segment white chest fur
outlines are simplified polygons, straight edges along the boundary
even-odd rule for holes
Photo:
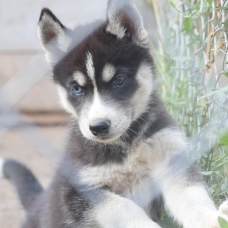
[[[155,134],[152,138],[142,141],[138,141],[130,148],[128,156],[124,163],[118,164],[114,164],[112,163],[99,166],[87,166],[80,170],[79,178],[82,183],[91,186],[102,187],[107,186],[111,188],[115,193],[132,200],[141,207],[144,208],[159,194],[159,179],[166,171],[169,162],[173,155],[182,151],[185,146],[185,142],[183,137],[179,131],[170,129],[165,129]]]

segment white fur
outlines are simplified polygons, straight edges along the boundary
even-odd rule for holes
[[[89,127],[93,122],[100,120],[107,120],[111,121],[111,125],[109,134],[109,138],[105,142],[116,140],[115,139],[119,138],[130,125],[131,120],[129,117],[129,113],[121,112],[119,105],[111,104],[104,99],[98,92],[95,76],[95,71],[92,54],[88,51],[86,59],[86,65],[87,73],[92,82],[94,89],[94,96],[92,101],[85,110],[80,118],[79,124],[82,134],[87,138],[93,140],[99,141],[99,138],[95,137],[90,130]],[[114,73],[109,64],[106,67],[105,73],[108,73],[110,79],[110,73]],[[117,111],[119,115],[116,115]],[[119,118],[120,115],[123,118]],[[102,142],[105,140],[101,140]]]
[[[186,178],[184,173],[185,169],[185,164],[180,164],[181,166],[180,170],[174,169],[168,169],[167,163],[165,160],[162,164],[161,160],[160,168],[153,172],[153,176],[159,177],[161,190],[164,200],[166,207],[174,218],[176,220],[186,228],[201,228],[205,227],[214,228],[219,228],[217,220],[217,211],[204,186],[201,184],[191,183],[190,181],[187,185],[188,178]],[[170,143],[168,141],[164,144],[168,145]],[[186,162],[186,169],[188,168],[188,164]]]
[[[109,137],[106,142],[115,140],[115,139],[119,138],[130,125],[131,121],[130,117],[131,113],[127,113],[126,111],[121,111],[123,107],[120,108],[118,104],[111,104],[102,97],[98,92],[95,76],[95,71],[92,54],[88,51],[86,59],[86,65],[87,73],[92,82],[94,89],[94,95],[92,103],[90,103],[81,117],[79,123],[80,129],[84,136],[89,139],[99,141],[99,138],[94,136],[89,129],[90,124],[98,120],[107,120],[111,121],[111,124],[109,133]],[[106,68],[105,73],[108,73],[110,79],[110,73],[115,73],[111,71],[111,67],[107,65]],[[105,140],[100,140],[103,141]]]
[[[130,125],[132,121],[136,119],[145,111],[150,98],[150,95],[153,91],[154,83],[152,77],[153,72],[150,66],[144,63],[139,67],[136,78],[139,85],[140,85],[134,96],[131,100],[132,109],[126,109],[117,103],[111,103],[105,100],[105,97],[98,93],[97,87],[95,79],[95,71],[94,67],[91,53],[88,52],[86,60],[86,64],[87,72],[92,81],[94,88],[94,97],[92,103],[90,103],[80,119],[79,124],[81,131],[86,138],[93,140],[99,140],[99,138],[94,136],[89,129],[91,123],[97,120],[111,120],[110,131],[110,137],[105,142],[111,141],[120,137],[126,130]],[[111,80],[115,73],[115,69],[113,65],[107,64],[104,68],[102,78],[106,81]]]
[[[228,200],[225,201],[219,206],[218,215],[219,216],[223,218],[228,221]]]
[[[160,190],[158,184],[150,178],[149,177],[147,178],[142,178],[142,179],[139,183],[135,183],[135,185],[131,188],[130,192],[129,190],[125,196],[125,197],[131,200],[136,203],[136,204],[142,208],[149,214],[151,208],[150,208],[152,200],[156,199],[159,195],[160,194]]]
[[[90,79],[92,80],[94,88],[96,88],[95,77],[95,71],[94,67],[92,54],[89,52],[88,52],[86,56],[86,65],[87,73]]]
[[[66,52],[70,45],[72,41],[72,40],[66,33],[58,23],[53,20],[51,16],[44,14],[42,18],[38,25],[37,30],[38,37],[43,48],[46,53],[46,61],[52,65],[56,64],[59,60],[57,55],[56,57],[56,54],[58,49],[64,52]],[[49,33],[47,32],[52,32],[56,34],[56,37],[47,43],[44,37],[45,37],[45,33]],[[47,31],[43,30],[46,29]]]
[[[0,177],[4,177],[3,170],[3,168],[5,161],[3,158],[0,158]]]
[[[121,111],[121,109],[118,105],[112,104],[109,103],[102,99],[100,95],[97,90],[98,89],[94,89],[94,95],[92,103],[90,103],[88,107],[80,118],[79,124],[80,128],[81,131],[86,138],[93,140],[100,141],[98,140],[100,139],[93,135],[89,129],[90,124],[97,121],[98,120],[110,120],[111,122],[109,134],[110,138],[106,140],[106,142],[115,140],[115,139],[119,138],[130,125],[131,118],[130,120],[129,115],[123,111]],[[123,118],[118,118],[121,116]],[[115,114],[118,112],[118,115]]]
[[[66,52],[67,51],[69,47],[72,42],[72,40],[62,29],[61,32],[57,37],[58,45],[59,49],[63,51],[64,52]]]
[[[111,81],[111,80],[114,76],[116,72],[115,68],[114,66],[110,64],[106,64],[104,67],[102,74],[102,78],[104,82],[108,82]]]
[[[107,16],[108,14],[108,22],[109,22],[107,27],[106,30],[111,33],[117,36],[117,38],[121,39],[124,37],[126,29],[128,28],[124,28],[124,27],[121,23],[121,19],[118,15],[119,11],[124,8],[125,5],[124,2],[118,1],[112,1],[110,5],[109,6]]]
[[[176,220],[183,224],[184,228],[193,228],[191,227],[197,228],[210,227],[210,228],[214,227],[219,228],[217,220],[217,212],[215,207],[212,201],[209,197],[208,194],[203,186],[187,186],[181,183],[181,180],[178,180],[178,174],[177,177],[170,180],[166,180],[163,187],[163,192],[166,205],[169,210]]]
[[[136,43],[143,46],[147,46],[148,44],[148,32],[145,30],[142,17],[135,5],[133,3],[129,3],[129,9],[131,17],[132,20],[137,30],[133,37]]]
[[[214,227],[219,228],[217,222],[217,214],[216,209],[212,201],[209,197],[204,187],[199,184],[190,183],[187,186],[184,172],[188,169],[189,165],[188,163],[184,164],[182,160],[180,166],[176,169],[172,167],[170,162],[177,154],[185,153],[186,149],[185,137],[177,130],[166,129],[155,134],[152,138],[147,140],[148,144],[153,150],[157,152],[153,158],[154,164],[154,168],[151,173],[152,179],[159,184],[167,208],[175,219],[182,224],[184,228],[193,228]]]
[[[61,85],[57,85],[57,89],[59,97],[60,104],[61,104],[64,109],[72,115],[77,118],[77,114],[75,110],[69,101],[68,102],[67,94],[66,90]]]
[[[76,71],[73,75],[73,76],[77,83],[81,86],[85,86],[86,84],[86,79],[85,75],[81,72],[80,71]]]
[[[119,21],[115,18],[113,18],[111,17],[108,25],[106,29],[107,31],[108,32],[109,32],[117,36],[117,38],[122,39],[124,37],[125,33],[125,32],[127,29],[122,26],[121,25]]]
[[[101,227],[110,228],[124,228],[122,227],[131,228],[160,228],[160,226],[151,220],[146,214],[144,210],[143,210],[135,204],[130,200],[121,197],[110,192],[107,192],[106,195],[105,199],[99,206],[95,207],[94,213],[96,219],[101,226]]]
[[[133,201],[139,206],[146,210],[150,201],[156,198],[159,193],[159,187],[161,176],[160,171],[167,170],[170,159],[179,151],[185,147],[185,143],[184,138],[179,131],[170,129],[165,129],[155,134],[152,138],[144,141],[135,142],[130,151],[128,151],[128,157],[123,164],[111,164],[99,166],[89,166],[81,170],[79,174],[83,184],[94,185],[100,187],[107,185],[111,187],[116,192],[118,192]],[[162,163],[163,160],[167,162]],[[157,173],[156,170],[160,170]]]
[[[55,31],[56,34],[58,34],[61,29],[61,27],[55,22],[53,20],[49,15],[45,14],[44,16],[43,14],[42,20],[38,23],[37,30],[37,34],[43,48],[45,49],[47,43],[46,42],[45,37],[44,39],[44,34],[45,32],[43,27],[46,25],[49,25],[47,26],[51,31]]]
[[[128,159],[122,164],[111,164],[99,166],[89,166],[80,171],[79,178],[83,183],[99,187],[106,185],[110,186],[113,191],[131,201],[126,201],[121,197],[111,196],[106,199],[96,210],[98,221],[102,224],[108,224],[104,227],[112,227],[113,222],[118,227],[128,227],[129,223],[134,217],[137,218],[134,222],[135,226],[132,227],[141,227],[141,216],[144,216],[144,212],[137,209],[139,207],[147,211],[149,202],[162,192],[166,206],[177,221],[184,225],[184,228],[219,228],[218,221],[218,213],[212,201],[203,186],[194,184],[186,185],[182,179],[183,172],[173,172],[170,168],[170,162],[173,157],[183,151],[186,147],[185,139],[178,130],[165,129],[155,134],[152,138],[145,141],[135,142],[134,147],[132,147],[132,151],[128,151]],[[224,214],[228,211],[227,203],[220,206],[220,212]],[[143,221],[147,222],[147,219],[144,217]],[[148,227],[145,223],[143,227]],[[188,168],[188,164],[186,164],[186,169]]]
[[[45,44],[45,42],[43,38],[43,32],[44,32],[42,27],[41,26],[40,22],[37,27],[37,34],[41,44],[42,48],[45,52],[45,58],[47,62],[51,65],[54,65],[56,62],[56,56],[47,48],[47,44]],[[50,47],[51,46],[55,46],[54,42],[52,40],[53,44],[54,45],[51,45],[51,41],[50,43]]]
[[[144,29],[142,28],[138,28],[138,30],[137,35],[135,39],[136,43],[138,43],[138,44],[143,46],[147,46],[149,42],[148,36],[148,32]]]
[[[132,34],[133,36],[134,41],[138,44],[143,46],[147,46],[148,44],[148,34],[144,27],[142,18],[139,12],[135,6],[134,4],[129,1],[123,1],[113,0],[112,2],[111,0],[108,10],[108,25],[106,29],[109,32],[117,36],[117,38],[122,39],[124,36],[127,29],[122,24],[122,19],[119,13],[122,11],[126,12],[125,13],[131,21],[135,28],[135,34]]]
[[[138,107],[134,110],[134,114],[133,119],[137,119],[147,108],[147,105],[149,101],[150,97],[150,95],[153,91],[155,83],[153,80],[153,72],[151,68],[148,64],[142,63],[138,70],[136,77],[136,79],[139,85],[139,88],[136,92],[132,100],[131,101],[133,107]]]

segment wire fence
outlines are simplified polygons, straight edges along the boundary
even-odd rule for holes
[[[158,32],[151,32],[151,37],[159,37],[159,45],[152,43],[152,50],[155,50],[155,56],[157,60],[158,72],[162,79],[161,83],[162,95],[167,107],[174,118],[178,121],[190,140],[190,156],[200,165],[202,172],[209,187],[208,190],[218,205],[227,197],[228,186],[227,179],[228,170],[227,161],[228,152],[227,148],[228,142],[228,94],[228,82],[227,78],[228,74],[228,45],[227,41],[228,25],[228,15],[227,11],[228,7],[226,0],[216,1],[159,1],[161,2],[147,0],[148,4],[154,12],[157,20]]]

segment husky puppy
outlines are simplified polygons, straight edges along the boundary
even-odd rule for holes
[[[163,204],[173,218],[185,228],[219,228],[217,220],[219,214],[227,211],[227,203],[223,204],[220,211],[216,209],[206,190],[200,174],[197,169],[188,159],[186,153],[187,148],[185,139],[174,120],[170,117],[159,98],[159,93],[156,89],[156,78],[154,62],[149,49],[147,33],[144,28],[141,16],[133,4],[127,0],[110,0],[108,3],[107,20],[79,26],[72,30],[65,27],[53,14],[48,8],[42,10],[38,26],[38,35],[45,51],[47,60],[52,66],[54,81],[57,87],[62,105],[73,116],[74,120],[65,155],[49,189],[44,191],[34,175],[24,166],[12,160],[1,160],[2,173],[14,183],[28,215],[22,228],[157,228],[161,227],[156,223]]]

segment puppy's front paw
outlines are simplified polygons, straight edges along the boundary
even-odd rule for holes
[[[224,201],[219,207],[219,212],[221,215],[228,216],[228,200]]]
[[[199,221],[195,220],[192,224],[189,224],[186,228],[222,228],[227,227],[225,226],[220,226],[219,223],[219,217],[221,217],[226,220],[228,219],[228,202],[225,202],[220,206],[218,211],[203,213]],[[185,228],[185,225],[184,227]]]
[[[219,216],[226,220],[227,222],[228,220],[228,200],[225,201],[219,206],[218,215]]]
[[[217,225],[216,225],[213,223],[211,223],[215,225],[211,225],[211,228],[222,228],[227,227],[226,224],[226,221],[227,221],[228,221],[228,200],[225,201],[220,205],[218,210],[217,212],[216,221]],[[223,222],[220,221],[219,223],[219,221],[219,217],[223,218],[223,219],[227,220],[225,221]],[[221,226],[218,224],[222,222]],[[224,223],[225,223],[223,226],[222,224]]]

